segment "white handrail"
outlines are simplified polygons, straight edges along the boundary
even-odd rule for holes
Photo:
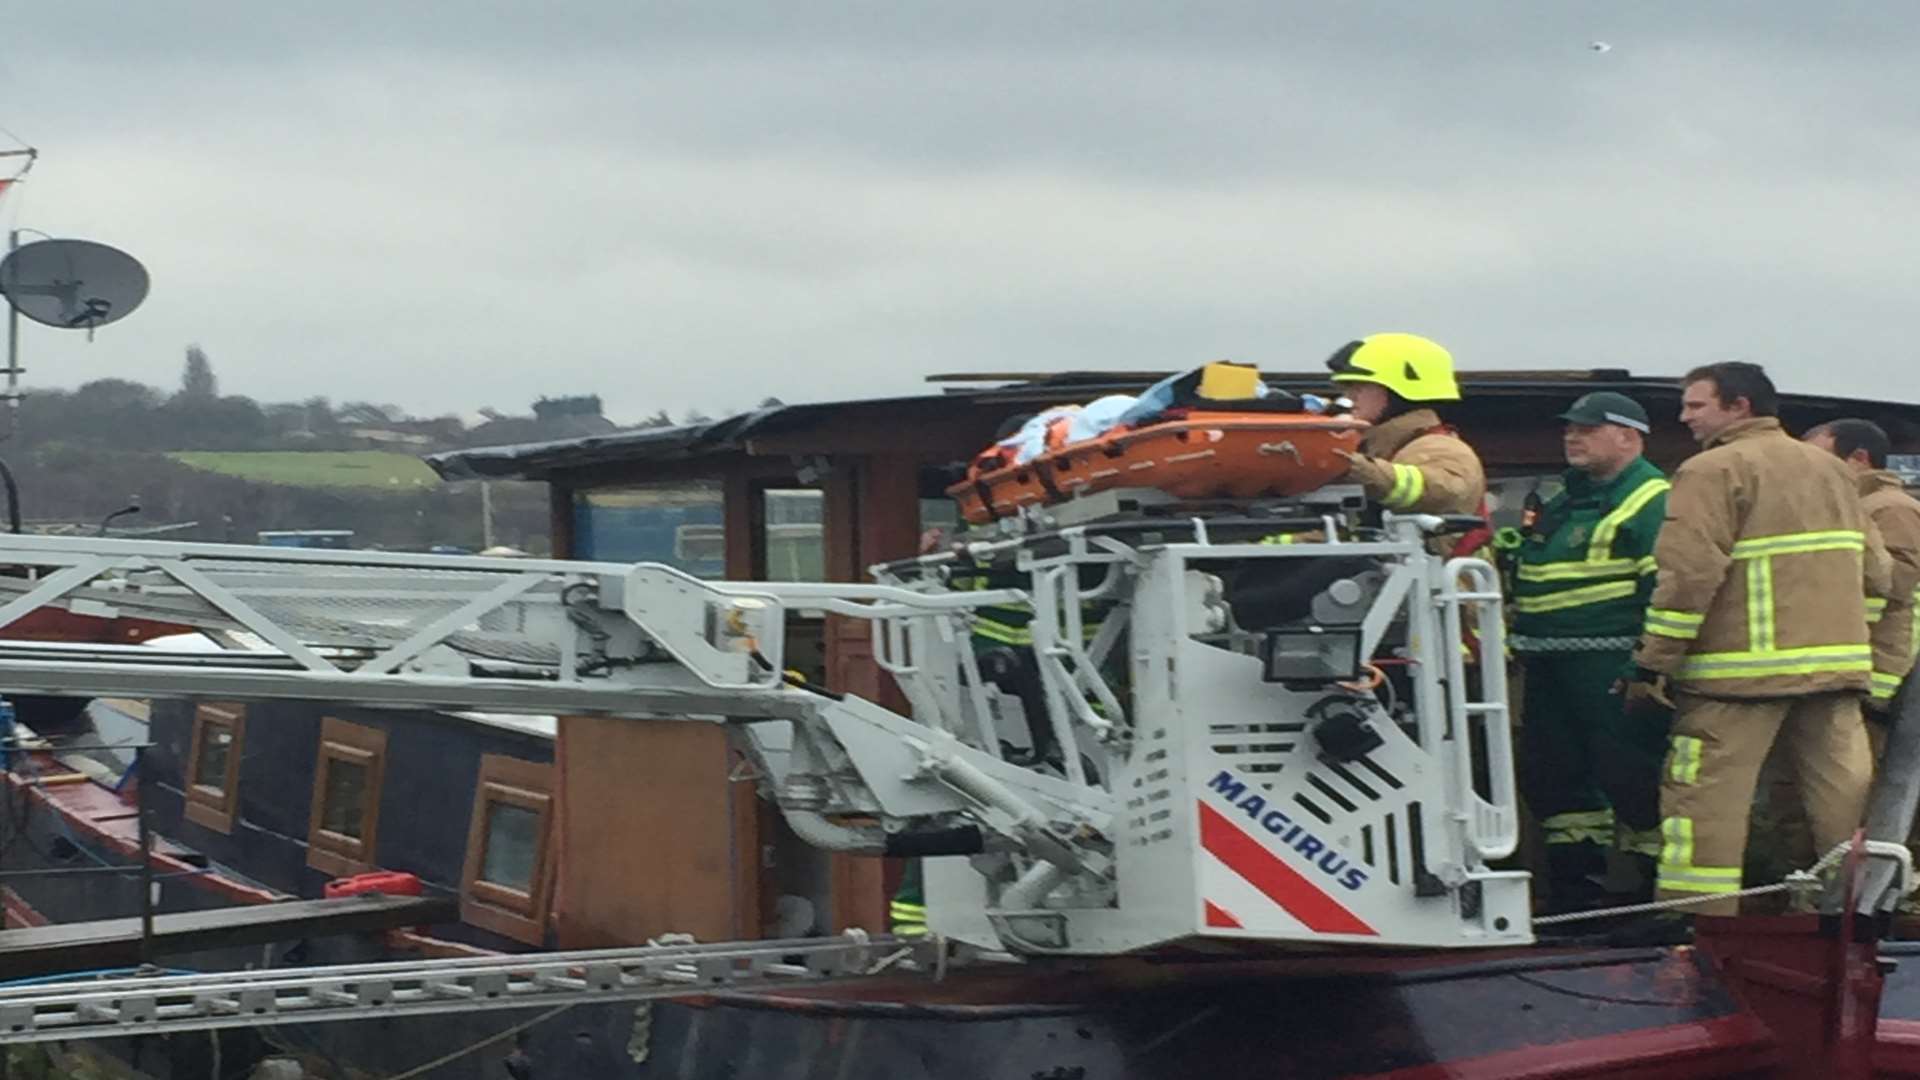
[[[1456,803],[1466,841],[1482,859],[1497,859],[1511,854],[1518,844],[1519,817],[1504,659],[1504,625],[1497,571],[1489,562],[1471,557],[1457,557],[1444,564],[1438,598],[1442,605],[1449,711],[1457,725],[1454,739]],[[1455,644],[1462,641],[1462,606],[1472,607],[1474,632],[1479,646],[1478,694],[1469,699],[1464,651]],[[1473,748],[1477,716],[1485,750],[1491,799],[1482,798],[1473,786]],[[1463,578],[1471,583],[1465,592],[1459,587]]]

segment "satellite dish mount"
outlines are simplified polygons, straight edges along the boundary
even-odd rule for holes
[[[110,246],[87,240],[47,238],[22,245],[21,229],[10,232],[8,254],[0,263],[0,293],[8,302],[7,401],[17,407],[17,382],[22,369],[18,363],[18,316],[22,316],[59,329],[85,329],[90,342],[95,329],[129,315],[146,298],[151,283],[146,269],[136,258]]]

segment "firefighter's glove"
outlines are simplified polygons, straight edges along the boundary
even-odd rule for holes
[[[1636,669],[1631,679],[1625,681],[1622,690],[1625,710],[1630,713],[1640,713],[1656,711],[1672,711],[1674,705],[1668,690],[1668,680],[1666,675],[1642,667]]]
[[[1390,463],[1367,455],[1336,449],[1335,453],[1346,459],[1350,463],[1346,478],[1369,489],[1389,490],[1394,486],[1395,476]]]

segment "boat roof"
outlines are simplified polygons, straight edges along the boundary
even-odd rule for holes
[[[862,445],[861,433],[910,425],[926,447],[941,447],[941,440],[926,437],[922,423],[944,421],[946,431],[991,431],[1007,415],[1114,394],[1133,394],[1176,372],[1082,370],[1050,373],[951,373],[929,376],[934,393],[772,406],[702,423],[625,430],[543,442],[464,449],[429,455],[424,460],[444,479],[552,479],[554,475],[603,464],[687,462],[732,453],[833,452],[838,444]],[[1462,427],[1496,429],[1519,419],[1537,423],[1542,415],[1552,417],[1574,397],[1594,390],[1616,390],[1637,398],[1656,415],[1676,416],[1681,389],[1676,377],[1636,375],[1624,368],[1460,372],[1463,400],[1447,409]],[[1818,394],[1781,393],[1782,417],[1794,428],[1844,416],[1869,417],[1888,429],[1897,451],[1920,451],[1920,404],[1877,401]],[[1328,392],[1326,372],[1262,372],[1266,383],[1293,392]],[[971,435],[971,447],[984,442]]]

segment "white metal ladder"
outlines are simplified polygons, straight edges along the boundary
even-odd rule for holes
[[[712,989],[753,990],[863,976],[878,969],[932,971],[938,958],[933,940],[847,937],[619,949],[153,977],[129,977],[0,989],[0,1044],[394,1016],[534,1008],[554,1005],[669,998]]]

